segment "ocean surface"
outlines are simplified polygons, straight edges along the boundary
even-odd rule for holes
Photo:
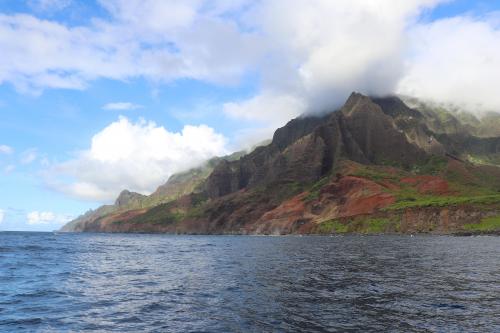
[[[0,234],[0,332],[360,332],[500,332],[500,237],[387,236],[301,237],[179,236],[136,234],[71,234],[4,232]]]

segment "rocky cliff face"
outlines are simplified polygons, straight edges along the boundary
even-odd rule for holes
[[[116,200],[114,205],[119,209],[125,207],[129,206],[127,207],[140,208],[141,206],[141,202],[146,196],[143,195],[135,192],[131,192],[127,190],[123,190],[120,194],[119,196]]]
[[[396,97],[372,98],[354,92],[341,109],[322,116],[305,116],[295,119],[276,131],[271,142],[245,155],[217,160],[210,168],[173,177],[152,196],[146,197],[123,191],[114,206],[115,210],[103,210],[101,214],[90,214],[64,230],[122,232],[216,233],[250,233],[254,234],[372,232],[444,232],[459,231],[471,225],[480,225],[485,218],[495,217],[500,210],[500,183],[488,179],[500,179],[500,169],[493,166],[477,166],[465,161],[472,154],[496,154],[499,150],[499,138],[478,138],[467,132],[460,135],[434,132],[428,116],[408,106]],[[149,201],[155,203],[148,206],[139,204]],[[165,198],[175,193],[175,198]]]
[[[343,158],[363,163],[386,164],[395,163],[407,168],[424,158],[426,153],[417,146],[409,142],[405,135],[396,125],[393,118],[383,112],[381,107],[369,98],[354,92],[341,110],[322,117],[306,117],[293,120],[276,132],[270,145],[257,150],[237,161],[221,163],[208,178],[206,188],[210,197],[215,198],[243,189],[281,181],[314,182],[332,171]]]

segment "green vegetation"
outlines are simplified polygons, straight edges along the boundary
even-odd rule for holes
[[[397,232],[399,229],[399,222],[397,221],[385,218],[355,218],[347,221],[341,222],[337,219],[334,219],[323,222],[317,226],[317,233],[322,234],[358,233],[369,234],[374,234],[388,232],[392,231]]]
[[[439,156],[435,156],[433,155],[424,162],[413,167],[412,171],[416,174],[423,175],[437,175],[445,171],[448,162],[446,158]]]
[[[203,205],[198,205],[188,210],[188,211],[183,218],[185,217],[188,218],[200,218],[204,216],[205,212],[205,206]]]
[[[294,196],[302,192],[304,188],[302,184],[294,181],[295,182],[289,182],[278,184],[271,184],[266,187],[265,191],[267,194],[274,193],[272,199],[280,203],[285,200]]]
[[[500,230],[500,216],[496,216],[496,217],[483,218],[479,224],[468,224],[464,225],[464,229],[468,231],[479,232],[483,232]]]
[[[318,230],[317,228],[318,233],[322,234],[337,233],[344,233],[348,232],[348,226],[344,224],[343,224],[338,220],[333,219],[335,220],[330,220],[323,222],[322,223],[318,225]]]
[[[309,190],[309,194],[306,196],[305,201],[308,202],[315,200],[319,198],[320,191],[322,187],[326,185],[330,180],[330,176],[325,176],[313,184]]]
[[[472,196],[432,196],[426,195],[414,197],[409,197],[403,200],[398,200],[397,202],[386,208],[386,210],[398,210],[408,208],[431,207],[440,207],[461,205],[465,204],[476,205],[485,205],[500,204],[500,194],[496,194],[494,195]]]
[[[439,156],[433,156],[424,162],[416,166],[411,173],[395,169],[391,169],[375,166],[362,166],[350,175],[366,178],[379,183],[390,182],[396,187],[385,190],[396,197],[396,202],[384,210],[400,210],[408,208],[431,207],[440,207],[462,205],[474,205],[479,206],[500,204],[500,181],[493,172],[484,168],[480,169],[475,167],[466,165],[464,171],[447,169],[447,159]],[[448,182],[449,194],[445,195],[435,194],[420,193],[416,184],[400,182],[402,178],[409,177],[415,177],[416,174],[429,175],[440,175]]]
[[[208,198],[207,194],[202,192],[203,193],[195,193],[191,194],[191,202],[192,206],[199,206],[206,202],[208,199]]]
[[[199,218],[203,216],[205,212],[205,204],[208,200],[207,194],[203,193],[193,193],[191,196],[191,203],[192,207],[187,212],[185,217],[192,218]]]
[[[408,169],[408,166],[403,163],[399,161],[394,160],[381,155],[382,156],[378,156],[375,158],[375,162],[376,164],[381,166],[392,167],[400,169]]]
[[[392,181],[399,182],[402,177],[404,177],[400,170],[396,170],[392,173],[390,173],[385,169],[378,167],[373,167],[363,166],[351,174],[350,175],[357,177],[366,178],[377,182],[388,181]]]
[[[367,234],[373,234],[389,232],[395,232],[399,231],[399,219],[394,217],[390,219],[386,218],[374,217],[358,217],[360,218],[355,218],[349,221],[348,226],[348,231],[351,232]]]
[[[364,221],[363,220],[363,225],[362,232],[369,233],[380,233],[385,232],[387,228],[391,223],[391,221],[387,219],[381,218],[375,218],[371,219],[368,219]]]
[[[497,162],[499,162],[497,158],[494,159],[496,160],[494,163],[490,160],[492,160],[489,156],[473,155],[469,154],[468,156],[467,154],[467,160],[472,163],[480,165],[496,165],[500,164]]]
[[[143,214],[136,216],[126,222],[138,224],[146,223],[151,224],[169,224],[176,223],[180,221],[185,218],[186,214],[178,210],[173,210],[170,204],[169,203],[156,206],[150,209]],[[118,221],[114,223],[121,223],[121,221]]]

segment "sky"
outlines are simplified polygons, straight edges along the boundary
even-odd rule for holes
[[[403,94],[439,103],[452,104],[473,112],[500,111],[500,0],[480,1],[462,0],[200,0],[0,0],[0,230],[52,231],[88,210],[113,201],[123,188],[149,195],[171,175],[197,165],[209,158],[248,148],[272,135],[274,130],[300,114],[330,111],[340,107],[352,90],[371,95]]]

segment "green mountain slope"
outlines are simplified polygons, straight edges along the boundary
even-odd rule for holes
[[[193,193],[197,193],[203,190],[202,185],[204,181],[210,174],[219,162],[225,160],[235,160],[246,153],[242,151],[223,157],[216,157],[211,159],[200,166],[186,171],[174,174],[170,176],[166,183],[158,187],[157,190],[148,196],[126,190],[123,190],[113,205],[104,205],[94,210],[89,211],[62,227],[60,231],[83,231],[84,225],[93,223],[93,222],[110,214],[115,214],[140,209],[146,209],[169,202],[187,194]]]

